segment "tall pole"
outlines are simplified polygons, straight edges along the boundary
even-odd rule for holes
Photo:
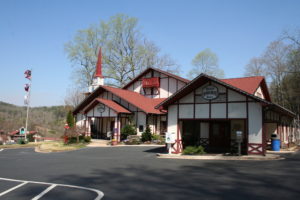
[[[29,118],[29,114],[30,100],[31,91],[32,79],[32,75],[29,80],[30,81],[29,85],[29,89],[27,99],[27,112],[26,117],[25,132],[25,141],[27,141],[27,131]],[[32,74],[32,69],[30,70],[31,72]]]

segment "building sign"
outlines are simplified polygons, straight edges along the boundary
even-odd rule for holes
[[[97,110],[101,113],[105,111],[105,105],[100,103],[97,108]]]
[[[173,133],[169,132],[164,133],[166,134],[165,137],[165,141],[168,145],[169,144],[175,143],[175,137],[176,139],[175,134],[176,133],[171,132]]]
[[[217,98],[219,94],[218,89],[217,87],[210,85],[208,87],[207,85],[204,89],[203,87],[202,96],[202,98],[206,100],[212,100]]]
[[[157,89],[160,85],[159,79],[158,77],[155,77],[151,78],[143,78],[142,83],[143,88],[151,88],[156,87]]]

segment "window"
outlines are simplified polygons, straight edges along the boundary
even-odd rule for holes
[[[143,132],[144,130],[144,126],[143,125],[139,125],[139,132]]]

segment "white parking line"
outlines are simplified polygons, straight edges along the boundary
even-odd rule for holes
[[[4,150],[5,149],[0,149],[0,152]]]
[[[18,188],[23,186],[24,185],[28,183],[29,182],[24,182],[20,184],[5,191],[1,193],[0,192],[0,197]]]
[[[93,200],[100,200],[103,198],[104,194],[102,191],[95,189],[86,187],[71,185],[62,184],[58,184],[43,182],[30,181],[20,180],[5,178],[0,178],[0,180],[18,182],[23,182],[23,183],[16,186],[10,189],[5,191],[0,194],[0,198],[3,195],[28,183],[40,184],[47,185],[51,185],[41,193],[32,199],[32,200],[36,200],[38,199],[54,188],[54,187],[59,186],[73,188],[85,190],[92,191],[96,193],[98,196]]]
[[[58,185],[54,184],[52,185],[47,188],[41,193],[32,199],[33,200],[37,200],[41,198],[43,196],[48,192],[53,189],[53,188],[57,186]]]

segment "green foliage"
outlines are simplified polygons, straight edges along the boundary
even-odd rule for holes
[[[198,155],[205,154],[204,147],[200,146],[188,146],[183,150],[183,154],[188,155]]]
[[[91,137],[89,136],[85,136],[84,138],[84,142],[89,143],[91,142]]]
[[[218,58],[216,54],[209,49],[204,49],[204,50],[200,52],[196,55],[192,61],[192,65],[194,66],[188,74],[188,77],[192,79],[199,75],[199,74],[203,73],[220,78],[223,78],[224,76],[224,71],[218,67]]]
[[[122,86],[134,78],[135,76],[148,67],[154,67],[162,69],[177,71],[178,66],[171,58],[166,55],[160,55],[160,49],[152,42],[146,39],[140,32],[137,18],[131,17],[124,14],[118,14],[113,16],[107,21],[102,21],[96,25],[92,25],[86,29],[78,31],[73,40],[69,42],[65,45],[65,50],[68,54],[68,58],[75,64],[75,73],[77,76],[73,77],[76,83],[83,87],[89,86],[92,82],[93,75],[95,70],[95,65],[100,46],[102,49],[103,73],[110,79],[106,79],[109,85]]]
[[[69,110],[67,116],[67,122],[70,128],[73,128],[75,125],[75,120],[71,110]]]
[[[81,136],[83,135],[79,136],[79,143],[90,143],[91,139],[91,137],[89,136]],[[72,136],[68,138],[68,144],[72,144],[77,143],[77,138],[76,136]]]
[[[127,139],[124,143],[128,145],[136,145],[141,144],[141,137],[136,135],[129,135]]]
[[[151,130],[149,126],[150,125],[147,125],[145,130],[142,134],[142,139],[141,137],[142,142],[144,142],[151,141],[152,133],[151,135]]]
[[[130,124],[126,125],[121,129],[121,135],[122,139],[121,137],[122,140],[127,139],[128,136],[131,135],[135,135],[137,134],[135,126],[134,126]]]
[[[158,144],[165,144],[165,138],[163,136],[154,134],[150,137],[152,137],[152,142]]]
[[[17,144],[26,144],[27,142],[23,139],[18,139],[17,142]]]
[[[27,136],[27,141],[30,142],[34,142],[34,139],[33,134],[27,134],[26,138]]]

